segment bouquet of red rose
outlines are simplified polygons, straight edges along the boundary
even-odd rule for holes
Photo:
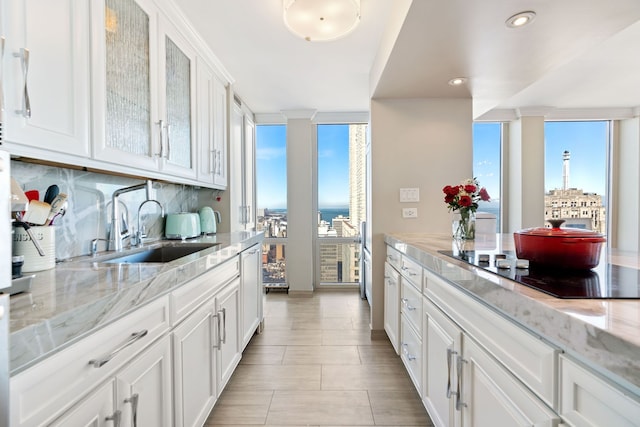
[[[480,186],[476,178],[464,180],[461,184],[453,186],[448,185],[443,188],[445,195],[444,201],[448,204],[449,211],[470,211],[475,212],[478,207],[478,201],[489,201],[490,197],[486,189]]]

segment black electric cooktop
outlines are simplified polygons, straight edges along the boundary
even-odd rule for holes
[[[512,260],[510,268],[497,268],[495,264],[495,253],[484,251],[467,251],[462,254],[451,251],[437,251],[443,254],[481,268],[502,277],[507,278],[558,298],[577,299],[640,299],[640,270],[611,264],[601,261],[597,267],[591,270],[569,270],[555,269],[532,265],[525,269],[515,267],[515,253],[511,251],[505,251],[500,254],[506,255],[506,260]],[[479,262],[480,255],[489,255],[489,262]]]

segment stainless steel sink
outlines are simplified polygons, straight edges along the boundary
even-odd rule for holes
[[[200,243],[191,243],[189,244],[166,246],[145,250],[131,254],[110,259],[103,261],[103,263],[115,263],[119,264],[126,263],[167,263],[209,248],[219,245],[219,243],[208,244]]]

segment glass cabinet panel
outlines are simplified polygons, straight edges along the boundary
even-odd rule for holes
[[[105,6],[106,68],[106,84],[105,143],[107,147],[134,154],[149,157],[153,156],[151,125],[150,71],[149,16],[134,0],[106,0]]]
[[[166,36],[166,114],[168,127],[166,132],[168,161],[176,165],[188,168],[192,168],[191,158],[191,60],[170,38]]]

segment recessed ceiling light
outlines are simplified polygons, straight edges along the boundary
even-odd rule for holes
[[[506,23],[507,27],[512,28],[519,28],[524,26],[532,22],[536,18],[536,13],[532,11],[525,11],[514,15],[507,19],[505,23]]]
[[[464,84],[467,80],[467,78],[463,77],[457,77],[448,81],[448,84],[452,86],[459,86]]]

